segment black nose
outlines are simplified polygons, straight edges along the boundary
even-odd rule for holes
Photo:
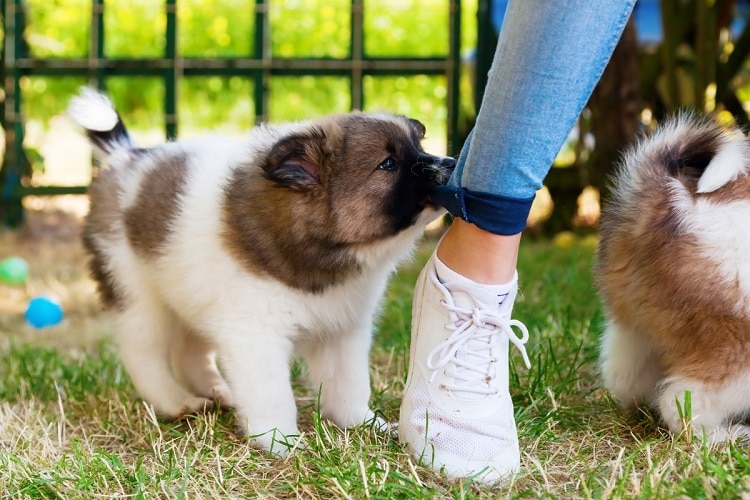
[[[431,181],[437,184],[445,184],[448,180],[456,166],[456,159],[449,157],[436,156],[425,153],[421,153],[418,160],[419,169],[414,171],[415,174],[424,176]]]
[[[423,154],[421,157],[422,162],[430,166],[428,170],[431,179],[438,184],[444,184],[448,181],[456,166],[456,160],[451,157],[446,157]]]
[[[440,168],[452,171],[455,169],[457,163],[456,159],[449,157],[445,157],[440,163]]]

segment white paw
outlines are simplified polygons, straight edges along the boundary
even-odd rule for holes
[[[197,413],[203,413],[212,410],[214,407],[214,402],[206,398],[194,396],[183,402],[179,417],[183,417],[186,415]]]
[[[370,425],[383,432],[388,432],[393,424],[389,423],[376,415],[373,411],[366,407],[363,410],[346,414],[330,412],[325,412],[324,416],[341,428],[348,428],[365,425]]]
[[[750,426],[738,424],[731,425],[717,427],[707,433],[708,442],[712,444],[717,444],[729,441],[735,441],[745,444],[750,443]]]
[[[368,410],[368,414],[363,423],[364,425],[371,426],[378,431],[385,433],[397,431],[397,422],[389,422],[378,416],[370,410]]]
[[[250,436],[252,440],[265,451],[280,458],[287,457],[296,450],[304,447],[301,437],[298,431],[293,431],[284,433],[277,429],[273,429],[262,434]]]
[[[214,405],[213,401],[206,398],[195,396],[189,396],[179,401],[171,401],[167,402],[163,401],[151,403],[157,415],[170,419],[180,419],[189,414],[202,413],[213,409]]]
[[[212,398],[223,408],[233,408],[235,405],[233,397],[231,391],[229,387],[226,383],[221,383],[216,385],[211,388]]]

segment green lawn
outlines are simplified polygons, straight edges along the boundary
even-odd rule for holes
[[[318,418],[315,395],[298,384],[300,419],[308,447],[285,459],[272,459],[247,446],[236,430],[231,412],[213,412],[176,422],[161,421],[137,398],[108,337],[111,327],[106,317],[98,312],[76,247],[67,253],[35,247],[28,251],[34,258],[30,283],[25,290],[0,289],[0,495],[4,498],[238,498],[260,496],[271,498],[496,498],[500,497],[555,498],[735,498],[750,495],[750,463],[745,449],[734,445],[710,447],[698,439],[671,435],[660,429],[651,413],[625,414],[602,391],[596,368],[597,338],[602,328],[602,315],[591,277],[593,242],[589,237],[563,249],[550,242],[524,242],[519,265],[522,296],[517,300],[515,316],[525,322],[532,334],[528,347],[533,367],[527,371],[517,353],[513,353],[512,388],[521,443],[523,470],[511,484],[488,489],[465,481],[447,481],[437,473],[414,464],[397,439],[367,427],[343,431]],[[373,406],[395,422],[407,367],[411,297],[416,276],[435,242],[426,240],[411,265],[404,267],[388,289],[372,356]],[[47,288],[61,293],[68,312],[64,325],[43,331],[31,331],[16,313],[24,294]],[[23,251],[12,234],[0,235],[0,254]]]

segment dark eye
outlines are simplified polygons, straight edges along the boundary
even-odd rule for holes
[[[391,157],[389,157],[381,163],[378,167],[378,169],[386,171],[395,171],[397,168],[397,164],[395,160]]]

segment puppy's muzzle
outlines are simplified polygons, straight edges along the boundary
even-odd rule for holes
[[[436,156],[423,153],[419,158],[419,165],[421,168],[421,174],[426,176],[438,185],[443,185],[448,181],[456,166],[456,160],[450,157]]]

